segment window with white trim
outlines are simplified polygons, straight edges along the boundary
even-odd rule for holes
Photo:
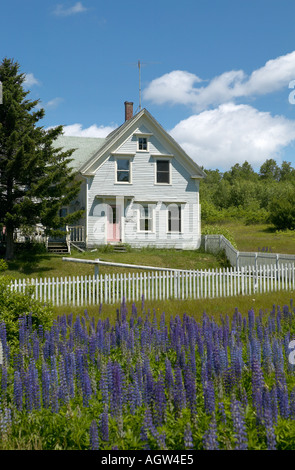
[[[147,151],[148,149],[148,138],[146,137],[138,137],[138,150],[141,151]]]
[[[142,205],[139,210],[139,231],[153,232],[153,208],[148,205]]]
[[[156,162],[156,183],[161,184],[170,184],[170,162],[169,160],[165,160],[157,159]]]
[[[130,183],[131,181],[131,163],[129,158],[118,158],[116,161],[116,182],[119,183]]]
[[[168,233],[180,233],[181,231],[181,205],[172,205],[168,210]]]

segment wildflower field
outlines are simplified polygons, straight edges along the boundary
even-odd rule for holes
[[[35,329],[30,314],[19,319],[19,345],[11,348],[7,341],[5,322],[0,323],[0,449],[79,450],[138,450],[291,449],[295,449],[295,365],[292,365],[290,343],[295,336],[295,311],[292,302],[282,307],[274,306],[272,312],[256,312],[252,310],[243,315],[236,309],[231,318],[223,315],[218,322],[204,313],[200,322],[185,314],[166,318],[164,312],[158,319],[154,310],[145,310],[144,302],[140,311],[134,306],[129,312],[124,301],[117,311],[114,325],[107,319],[91,319],[86,311],[75,319],[72,314],[59,316],[47,331],[40,325]]]

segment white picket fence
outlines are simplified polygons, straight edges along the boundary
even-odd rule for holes
[[[12,281],[11,289],[23,293],[28,286],[32,286],[34,298],[57,305],[71,305],[75,306],[98,305],[102,303],[113,303],[120,302],[124,299],[128,301],[138,301],[143,297],[148,300],[189,299],[212,298],[270,292],[281,290],[295,290],[295,267],[294,263],[277,267],[273,266],[260,266],[259,268],[249,267],[194,271],[157,271],[134,273],[112,274],[104,274],[89,276],[76,276],[61,278],[26,279]]]

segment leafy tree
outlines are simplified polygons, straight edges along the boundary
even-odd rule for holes
[[[270,214],[269,219],[272,224],[279,230],[284,230],[286,229],[295,230],[295,190],[287,192],[284,197],[278,196],[275,197],[270,205]]]
[[[292,167],[290,162],[283,161],[281,165],[280,172],[280,181],[288,181],[295,182],[295,169],[293,168]]]
[[[274,159],[268,159],[261,165],[260,170],[260,175],[261,179],[274,180],[279,180],[280,174],[280,169],[279,167]]]
[[[24,89],[25,74],[21,73],[19,64],[13,60],[5,58],[0,65],[0,80],[3,86],[3,103],[0,107],[0,223],[6,227],[7,246],[6,251],[6,259],[12,259],[14,255],[14,233],[17,228],[34,226],[40,222],[45,228],[47,234],[58,234],[60,227],[73,222],[81,217],[83,211],[75,211],[64,217],[60,217],[60,209],[68,205],[78,195],[80,184],[69,166],[73,149],[65,152],[53,147],[53,142],[62,132],[62,125],[47,131],[42,127],[36,125],[44,116],[44,109],[38,109],[39,100],[33,101],[28,99],[29,92]]]

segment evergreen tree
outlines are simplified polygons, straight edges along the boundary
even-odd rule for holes
[[[62,133],[62,125],[48,131],[36,124],[44,117],[44,109],[38,109],[39,100],[33,101],[28,99],[29,92],[24,89],[25,74],[21,73],[19,64],[11,59],[5,58],[0,65],[0,80],[3,86],[3,102],[0,106],[0,224],[6,227],[6,259],[12,259],[14,255],[14,233],[17,228],[28,227],[33,227],[38,223],[43,225],[47,234],[58,234],[61,227],[78,219],[82,216],[83,211],[76,211],[64,217],[60,217],[60,208],[69,205],[79,192],[80,185],[69,165],[73,150],[64,152],[53,147],[54,140]]]

